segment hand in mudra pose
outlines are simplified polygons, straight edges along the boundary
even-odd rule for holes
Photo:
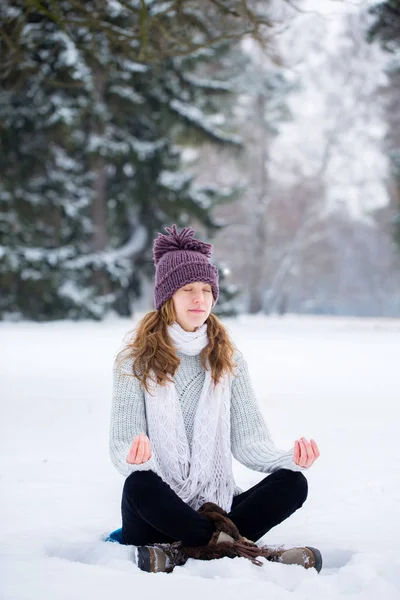
[[[293,459],[295,463],[303,467],[310,467],[320,455],[318,447],[316,443],[313,439],[309,442],[303,437],[295,441],[294,457]],[[152,454],[150,440],[145,434],[140,434],[134,438],[126,459],[127,462],[131,464],[141,464],[150,459]]]
[[[134,438],[127,456],[125,461],[131,464],[141,464],[145,462],[150,459],[152,454],[150,441],[148,437],[144,434],[139,434]]]
[[[315,441],[312,438],[309,443],[306,438],[303,437],[299,440],[295,440],[294,455],[293,461],[298,465],[302,467],[310,467],[320,455],[319,449]]]

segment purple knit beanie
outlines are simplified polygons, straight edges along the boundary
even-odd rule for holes
[[[155,277],[154,300],[156,311],[178,290],[189,283],[200,281],[211,284],[214,302],[217,302],[219,294],[218,275],[218,270],[210,261],[212,250],[212,245],[193,238],[195,231],[191,227],[183,228],[179,234],[176,225],[165,228],[169,235],[159,233],[153,244],[153,257],[156,270]]]

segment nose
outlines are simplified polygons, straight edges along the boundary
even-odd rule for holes
[[[193,299],[194,303],[199,304],[201,304],[204,300],[204,293],[201,291],[197,292],[196,292]]]

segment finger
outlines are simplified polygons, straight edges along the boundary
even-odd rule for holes
[[[319,450],[318,447],[313,439],[311,439],[310,442],[311,447],[314,455],[314,459],[318,458],[319,454]]]
[[[299,466],[304,466],[304,449],[303,444],[301,438],[298,443],[299,447],[299,463],[298,461]]]
[[[143,439],[143,462],[145,462],[149,459],[148,444],[148,440],[147,436],[144,436]]]
[[[309,444],[309,450],[311,457],[311,461],[309,466],[310,466],[316,461],[319,456],[320,453],[319,452],[318,446],[316,445],[314,440],[311,440]]]
[[[308,467],[314,462],[314,455],[313,450],[310,443],[304,438],[304,443],[306,455],[306,461],[305,466]]]
[[[311,444],[313,448],[315,457],[318,458],[320,456],[320,452],[318,446],[314,440],[312,438],[311,440]]]
[[[132,447],[132,456],[135,462],[136,462],[137,453],[139,448],[140,442],[140,435],[136,435],[134,439],[134,443]]]
[[[306,447],[303,437],[300,441],[301,451],[301,466],[305,467],[309,466],[307,464],[308,456]]]
[[[137,455],[136,458],[136,463],[138,464],[140,464],[145,461],[142,459],[144,458],[145,446],[145,442],[143,438],[143,435],[140,436],[140,437]]]
[[[297,463],[299,466],[302,458],[301,453],[301,445],[299,440],[296,440],[297,448]]]
[[[129,463],[134,464],[137,453],[139,438],[138,440],[138,436],[136,436],[133,441],[129,450],[126,460]]]

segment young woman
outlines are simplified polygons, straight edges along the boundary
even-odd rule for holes
[[[231,340],[226,329],[212,311],[218,299],[218,271],[210,262],[212,246],[194,238],[194,230],[186,227],[179,233],[175,225],[166,229],[168,235],[159,234],[154,243],[155,281],[154,297],[156,310],[149,313],[141,320],[128,344],[118,356],[114,368],[113,404],[110,433],[110,455],[115,466],[126,478],[122,495],[122,542],[136,546],[136,561],[140,568],[150,571],[170,571],[189,557],[208,559],[224,556],[244,556],[261,565],[256,557],[321,569],[322,561],[320,551],[310,547],[274,550],[256,545],[258,539],[301,507],[307,498],[308,488],[304,472],[320,456],[315,440],[298,439],[290,451],[282,451],[275,446],[255,400],[246,362]],[[258,484],[244,492],[235,486],[232,471],[232,456],[251,469],[270,474]]]

